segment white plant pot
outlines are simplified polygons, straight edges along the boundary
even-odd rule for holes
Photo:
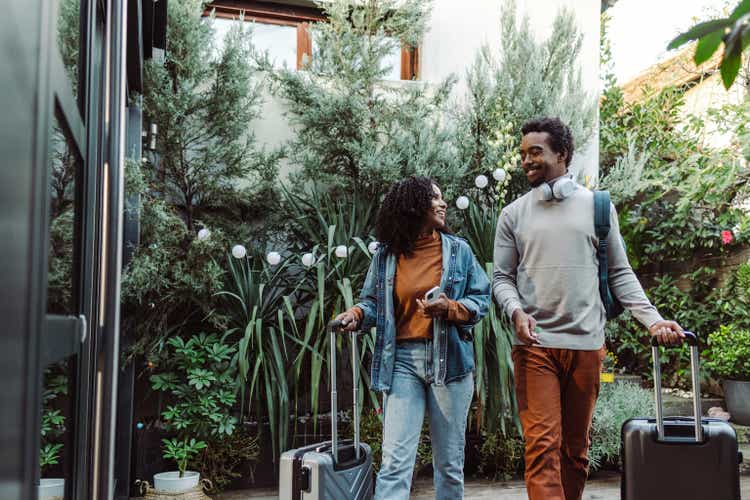
[[[185,471],[183,477],[179,477],[179,470],[159,473],[154,475],[154,489],[161,491],[176,493],[184,492],[196,487],[199,484],[200,476],[199,472],[191,471]]]
[[[52,499],[64,499],[65,481],[63,478],[41,478],[38,488],[38,496],[39,500]]]

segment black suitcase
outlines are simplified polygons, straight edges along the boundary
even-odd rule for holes
[[[339,442],[337,428],[336,349],[336,330],[341,324],[332,321],[329,325],[330,341],[331,419],[332,427],[332,440],[302,447],[284,452],[280,457],[279,500],[369,500],[373,497],[374,483],[374,473],[371,448],[359,440],[358,370],[359,360],[356,338],[359,332],[351,332],[352,359],[354,388],[353,399],[354,439]]]
[[[653,368],[656,405],[656,418],[632,418],[623,423],[621,433],[622,455],[621,500],[740,500],[739,463],[742,457],[739,453],[736,434],[732,426],[722,420],[701,418],[699,371],[699,358],[697,340],[694,334],[685,331],[690,350],[694,417],[662,417],[661,376],[658,344],[652,339]]]

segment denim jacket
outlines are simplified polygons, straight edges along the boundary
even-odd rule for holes
[[[450,299],[457,300],[471,312],[471,319],[465,323],[454,323],[437,317],[433,321],[433,366],[437,367],[435,374],[435,385],[441,385],[475,371],[472,327],[487,314],[490,303],[490,284],[485,272],[479,264],[466,241],[455,236],[441,233],[443,269],[440,288]],[[385,248],[381,248],[373,258],[360,297],[360,302],[356,304],[364,313],[360,329],[367,331],[376,326],[376,338],[371,370],[371,390],[389,392],[391,385],[396,345],[396,324],[393,295],[395,279],[396,257]]]

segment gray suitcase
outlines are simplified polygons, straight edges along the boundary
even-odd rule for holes
[[[621,457],[622,461],[621,500],[740,500],[739,463],[743,460],[738,451],[736,434],[732,426],[722,420],[701,418],[698,347],[696,335],[685,331],[690,348],[694,417],[663,417],[661,390],[661,373],[658,347],[652,338],[654,384],[656,403],[656,418],[634,418],[625,422],[621,429],[622,445]]]
[[[358,400],[359,360],[357,345],[357,332],[350,333],[354,385],[353,396],[354,439],[339,442],[337,428],[336,352],[336,329],[340,327],[339,322],[331,322],[328,326],[330,337],[331,424],[332,424],[332,440],[287,451],[282,454],[280,459],[279,500],[367,500],[373,498],[374,474],[371,449],[366,443],[360,443],[359,434],[360,421]]]

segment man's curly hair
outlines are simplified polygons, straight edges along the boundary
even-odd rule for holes
[[[413,254],[414,245],[424,224],[426,215],[432,206],[432,200],[435,194],[432,187],[435,183],[431,178],[420,176],[411,176],[396,183],[389,189],[377,214],[376,227],[376,235],[381,245],[385,246],[385,250],[398,256],[403,254],[409,256]],[[448,232],[446,228],[442,232]]]
[[[566,167],[570,166],[574,152],[575,147],[572,133],[569,127],[557,117],[544,117],[531,120],[523,124],[522,129],[522,134],[525,135],[532,132],[547,132],[549,136],[549,144],[554,152],[566,154]]]

